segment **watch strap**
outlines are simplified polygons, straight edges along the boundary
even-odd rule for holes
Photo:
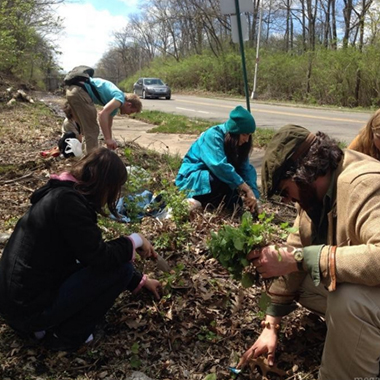
[[[296,262],[298,271],[304,271],[303,266],[303,259],[302,261],[298,261]]]

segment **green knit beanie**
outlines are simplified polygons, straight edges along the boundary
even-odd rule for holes
[[[255,120],[254,119],[250,112],[249,112],[241,106],[237,106],[234,110],[232,110],[229,116],[229,120],[225,124],[227,131],[233,134],[249,134],[254,132],[256,128]]]

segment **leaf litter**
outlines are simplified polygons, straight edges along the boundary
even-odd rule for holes
[[[165,234],[177,233],[166,247],[157,249],[170,266],[170,273],[163,272],[151,261],[138,264],[144,272],[162,281],[165,295],[158,302],[144,291],[134,297],[126,292],[121,294],[95,333],[95,340],[74,353],[48,351],[33,342],[22,340],[0,319],[0,379],[65,379],[117,380],[129,379],[133,370],[141,371],[152,379],[163,380],[179,380],[232,379],[237,377],[228,369],[235,366],[243,353],[250,347],[261,332],[260,322],[264,316],[259,306],[261,287],[243,288],[240,282],[231,278],[229,274],[207,250],[207,244],[211,231],[217,231],[224,225],[239,226],[239,218],[228,216],[219,211],[215,212],[191,212],[186,232],[187,240],[179,244],[181,225],[169,219],[158,222],[153,218],[144,218],[137,228],[154,243]],[[62,171],[76,162],[74,158],[62,159],[55,157],[42,158],[40,152],[54,147],[60,136],[61,117],[50,108],[38,102],[34,104],[17,103],[10,107],[0,104],[0,185],[1,189],[0,234],[10,235],[18,219],[29,208],[29,198],[34,190],[46,182],[50,174]],[[300,307],[283,321],[279,344],[276,354],[276,367],[269,368],[264,357],[256,359],[238,375],[238,379],[296,379],[313,380],[317,378],[325,333],[324,321]],[[127,165],[139,165],[152,174],[158,190],[162,182],[172,182],[175,174],[167,165],[167,157],[145,149],[134,142],[125,141],[117,152]],[[263,205],[267,213],[274,214],[279,223],[293,220],[295,209],[273,203]],[[111,238],[131,227],[103,220],[100,224],[106,238]],[[0,242],[0,255],[5,245]]]

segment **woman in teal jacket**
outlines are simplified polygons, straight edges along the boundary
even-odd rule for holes
[[[252,134],[256,128],[255,121],[252,115],[240,105],[230,112],[227,122],[210,128],[200,135],[198,139],[194,142],[185,156],[175,181],[180,190],[187,192],[188,198],[193,198],[199,201],[204,208],[208,203],[217,208],[222,201],[227,208],[231,209],[237,204],[242,205],[242,199],[245,205],[252,212],[257,211],[257,202],[260,196],[257,185],[257,174],[255,169],[249,162],[249,157],[252,147]],[[240,194],[244,196],[241,199]]]

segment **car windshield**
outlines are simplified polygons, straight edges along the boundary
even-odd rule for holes
[[[144,84],[147,85],[164,85],[164,84],[161,79],[151,78],[147,79],[144,79]]]

